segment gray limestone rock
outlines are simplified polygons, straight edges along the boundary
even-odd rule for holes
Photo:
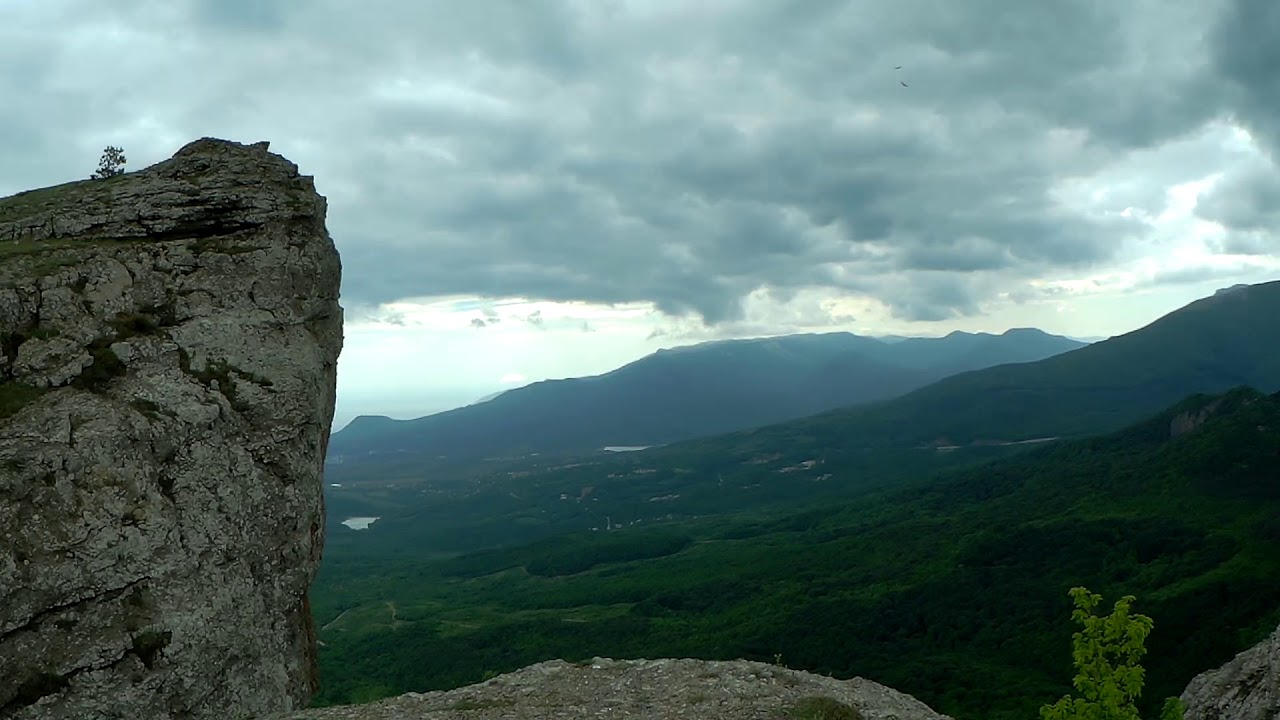
[[[1193,678],[1180,697],[1187,706],[1185,720],[1280,720],[1280,627],[1260,644],[1241,653],[1220,668],[1205,672]]]
[[[316,685],[315,638],[307,595],[323,546],[322,469],[334,404],[336,362],[342,343],[339,258],[325,227],[326,204],[310,178],[262,144],[245,145],[206,138],[183,147],[172,158],[139,172],[23,193],[0,200],[0,681],[0,717],[21,720],[123,718],[246,718],[305,707]]]
[[[860,720],[950,720],[911,696],[862,678],[840,680],[753,661],[706,661],[689,659],[625,660],[597,658],[588,663],[573,664],[560,660],[544,662],[470,686],[448,691],[408,694],[365,705],[330,707],[274,716],[270,720],[580,720],[588,718],[613,718],[624,720],[780,720],[790,710],[803,708],[806,702],[838,703],[846,708],[840,717],[854,717]]]

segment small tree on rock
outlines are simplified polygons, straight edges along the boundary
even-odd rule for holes
[[[98,169],[91,175],[91,179],[102,179],[117,176],[124,173],[124,167],[127,161],[122,148],[108,145],[104,150],[99,162]]]

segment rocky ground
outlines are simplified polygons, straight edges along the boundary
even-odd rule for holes
[[[481,683],[448,691],[412,693],[370,704],[316,709],[271,717],[276,720],[580,720],[599,718],[638,720],[782,720],[942,720],[946,718],[910,696],[865,679],[840,680],[757,662],[677,659],[649,660],[617,660],[598,658],[578,664],[557,660],[540,663]]]
[[[1238,655],[1220,668],[1203,673],[1192,680],[1181,696],[1187,707],[1185,720],[1280,720],[1280,627],[1269,638]]]

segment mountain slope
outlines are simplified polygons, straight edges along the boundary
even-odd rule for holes
[[[1032,330],[1017,330],[1001,335],[955,333],[942,339],[915,339],[893,344],[845,333],[724,341],[664,350],[601,376],[542,382],[507,391],[478,404],[406,422],[368,416],[359,418],[331,437],[330,457],[403,451],[453,457],[594,450],[606,445],[653,445],[774,423],[844,406],[891,398],[953,373],[1001,363],[1025,361],[1080,347],[1078,342]]]
[[[1192,393],[1216,393],[1243,384],[1269,392],[1280,388],[1280,281],[1237,288],[1198,300],[1132,332],[1036,362],[1001,366],[955,375],[891,400],[867,406],[837,410],[752,431],[688,442],[663,451],[691,454],[761,451],[776,447],[806,447],[826,450],[969,444],[1091,434],[1113,430],[1148,415]]]

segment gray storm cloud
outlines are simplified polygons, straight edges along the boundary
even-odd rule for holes
[[[162,158],[195,135],[213,134],[249,141],[264,138],[315,176],[330,200],[330,226],[344,257],[344,300],[357,308],[414,297],[456,294],[607,303],[649,301],[664,312],[719,323],[742,319],[744,297],[763,288],[779,296],[812,287],[875,296],[906,319],[935,320],[978,312],[983,301],[1028,279],[1103,266],[1147,227],[1128,218],[1099,219],[1064,206],[1055,190],[1065,178],[1086,177],[1131,154],[1181,139],[1214,120],[1238,121],[1271,153],[1271,163],[1233,177],[1197,211],[1231,230],[1222,252],[1275,252],[1280,99],[1280,3],[1264,0],[1012,3],[990,0],[961,3],[744,0],[711,3],[525,0],[376,0],[370,3],[129,0],[110,4],[64,0],[0,5],[0,147],[0,193],[86,176],[106,143],[123,145],[131,158]],[[1161,167],[1175,183],[1195,168]]]

